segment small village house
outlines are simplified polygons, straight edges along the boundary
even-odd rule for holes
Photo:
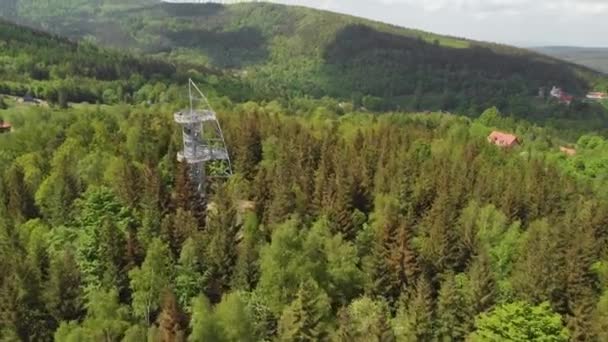
[[[519,140],[517,136],[510,134],[497,131],[493,131],[488,137],[488,142],[500,147],[510,148],[519,145]]]
[[[12,130],[12,126],[10,123],[0,120],[0,134],[7,133],[11,131]]]
[[[576,155],[577,152],[576,149],[563,146],[561,146],[560,149],[560,151],[568,156],[572,156]]]
[[[552,97],[557,99],[559,103],[563,104],[570,105],[574,99],[574,97],[566,92],[564,91],[560,88],[554,86],[551,91],[550,94]]]
[[[602,92],[591,92],[586,95],[586,97],[587,99],[592,100],[599,101],[608,99],[608,93]]]

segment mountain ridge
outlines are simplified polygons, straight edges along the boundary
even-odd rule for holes
[[[560,86],[575,94],[582,95],[597,83],[601,73],[534,52],[505,45],[444,36],[342,14],[303,7],[260,2],[228,5],[212,4],[153,3],[146,1],[97,1],[98,7],[75,6],[68,9],[46,11],[30,0],[21,0],[16,18],[74,39],[90,39],[103,45],[159,56],[175,62],[199,65],[237,75],[252,89],[252,98],[256,100],[290,99],[309,96],[315,98],[327,96],[347,101],[373,110],[408,109],[444,109],[463,113],[478,114],[486,108],[496,105],[507,112],[526,114],[536,106],[531,99],[537,95],[540,87]]]

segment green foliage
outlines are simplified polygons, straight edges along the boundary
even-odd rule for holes
[[[120,304],[118,300],[118,294],[116,290],[110,290],[106,292],[102,291],[91,294],[87,305],[87,315],[85,320],[79,324],[75,321],[67,322],[63,322],[55,334],[55,340],[59,342],[84,341],[94,341],[101,340],[116,341],[120,340],[131,324],[129,322],[128,308]]]
[[[384,302],[371,300],[369,297],[363,297],[353,301],[343,312],[339,317],[339,328],[334,339],[341,341],[390,341],[394,340],[392,328],[390,325],[390,314],[388,309],[388,305]]]
[[[314,280],[309,280],[301,283],[294,300],[282,313],[278,329],[278,339],[281,341],[316,341],[325,339],[328,333],[326,325],[328,315],[330,314],[330,306],[329,299],[322,289],[318,286]]]
[[[0,323],[0,332],[8,339],[94,341],[109,335],[108,340],[173,340],[210,341],[319,339],[397,341],[462,341],[474,331],[474,316],[489,317],[506,303],[522,300],[533,306],[545,302],[561,317],[573,340],[603,339],[605,333],[606,261],[608,209],[602,180],[571,173],[567,166],[570,158],[558,157],[556,150],[560,143],[550,130],[502,117],[497,125],[509,125],[526,141],[520,149],[502,150],[486,142],[487,125],[466,118],[442,114],[346,114],[339,116],[332,99],[324,99],[318,115],[283,115],[289,103],[230,105],[218,113],[231,153],[236,153],[235,174],[228,182],[212,178],[204,201],[190,186],[186,167],[174,161],[180,138],[173,125],[167,125],[177,105],[76,105],[69,109],[11,108],[2,113],[17,129],[0,137],[0,275]],[[579,150],[602,154],[603,138],[581,138]],[[294,110],[305,112],[318,102],[302,100]],[[501,321],[499,332],[513,324]]]
[[[129,277],[131,281],[131,287],[133,291],[133,308],[134,314],[145,322],[149,324],[151,316],[157,311],[160,305],[162,291],[169,287],[172,282],[173,272],[170,255],[166,246],[158,239],[152,241],[142,266],[134,269],[129,272]]]
[[[145,101],[158,102],[171,95],[170,91],[158,91],[156,86],[140,84],[142,78],[148,81],[182,79],[186,76],[203,79],[219,93],[234,98],[272,101],[308,97],[320,99],[326,96],[352,102],[355,107],[375,111],[403,108],[410,110],[447,110],[472,115],[481,114],[480,108],[496,106],[504,111],[539,121],[556,123],[567,128],[571,121],[579,121],[583,112],[586,120],[597,120],[605,126],[607,114],[600,106],[588,106],[582,112],[535,98],[539,88],[559,85],[570,92],[580,95],[597,83],[600,76],[588,69],[564,63],[528,51],[506,46],[448,37],[318,10],[267,3],[245,3],[226,6],[216,4],[154,3],[133,0],[119,3],[99,0],[94,2],[72,1],[67,5],[58,1],[40,3],[30,0],[20,0],[17,7],[0,14],[12,20],[16,18],[64,36],[86,39],[117,48],[153,54],[164,60],[146,60],[98,50],[89,42],[75,46],[57,39],[53,42],[63,50],[49,48],[46,54],[21,60],[12,55],[10,65],[15,64],[21,78],[36,80],[34,90],[43,89],[55,103],[63,94],[71,100],[102,101],[109,104],[129,98],[141,103]],[[6,84],[13,93],[26,90],[29,84]],[[43,39],[31,33],[22,33],[19,42]],[[317,105],[310,111],[332,113],[332,106]],[[114,65],[130,65],[136,76],[128,78],[126,69]],[[58,53],[70,50],[70,58],[58,60]],[[94,82],[95,77],[105,82]]]
[[[569,334],[562,324],[560,315],[556,314],[552,312],[549,305],[545,303],[538,306],[533,306],[524,302],[517,302],[515,303],[502,305],[498,307],[489,314],[483,314],[477,318],[475,323],[476,331],[468,338],[473,341],[569,341]]]

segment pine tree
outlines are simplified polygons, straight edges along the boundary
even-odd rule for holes
[[[190,238],[185,242],[180,254],[179,263],[176,269],[175,286],[175,291],[178,301],[182,307],[186,308],[190,305],[193,298],[202,293],[206,286],[208,279],[205,270],[203,244],[200,235],[196,235],[194,238]]]
[[[111,219],[107,218],[103,222],[99,234],[98,258],[100,265],[100,270],[102,278],[102,285],[106,288],[117,288],[123,298],[128,288],[128,278],[125,270],[127,265],[126,254],[126,243],[124,234],[114,223]]]
[[[354,323],[347,307],[343,307],[338,310],[337,316],[337,323],[338,327],[333,336],[332,339],[335,342],[350,342],[355,341],[355,332],[353,328]]]
[[[25,184],[24,175],[22,168],[18,166],[13,166],[7,170],[6,182],[7,196],[7,206],[8,212],[13,218],[19,222],[21,222],[29,218],[35,217],[37,212],[35,206],[33,197]]]
[[[278,341],[319,341],[327,339],[327,318],[330,312],[329,298],[319,287],[314,280],[308,280],[301,284],[295,299],[284,311],[281,317],[279,324]]]
[[[190,168],[188,164],[184,163],[179,163],[177,170],[177,174],[172,199],[173,197],[172,206],[175,211],[180,208],[186,211],[190,211],[197,221],[199,229],[201,229],[205,226],[207,210],[207,204],[204,199],[197,190],[195,185],[190,178]]]
[[[178,208],[174,214],[168,214],[163,220],[161,224],[161,235],[170,248],[174,259],[178,258],[183,245],[188,238],[193,236],[198,229],[197,226],[197,219],[193,216],[191,212],[183,210],[182,208]]]
[[[161,294],[164,289],[170,286],[173,277],[171,259],[168,248],[158,239],[154,239],[148,250],[145,260],[141,266],[132,270],[128,273],[133,294],[133,303],[132,303],[134,314],[143,319],[148,325],[153,315],[159,307],[161,299]]]
[[[566,240],[561,244],[566,249],[562,251],[564,263],[563,272],[564,276],[565,300],[567,304],[568,326],[572,332],[572,341],[583,341],[592,340],[592,318],[596,300],[595,290],[598,284],[597,277],[592,268],[597,256],[596,240],[592,229],[589,225],[591,212],[584,208],[576,214],[576,218],[571,224],[565,223],[561,237]]]
[[[259,228],[259,224],[257,216],[253,213],[247,213],[244,219],[243,228],[243,235],[241,240],[238,244],[237,255],[233,280],[233,288],[248,291],[253,290],[258,282],[260,270],[259,261],[259,255],[261,244],[263,241],[263,237]]]
[[[445,278],[441,285],[437,301],[437,311],[435,335],[435,339],[440,342],[459,341],[464,341],[467,335],[472,331],[473,311],[472,304],[466,290],[467,283],[463,284],[463,280],[461,276],[456,276],[452,273],[449,273],[444,276]]]
[[[178,342],[185,341],[185,317],[181,310],[173,293],[170,289],[165,289],[163,296],[161,309],[162,309],[157,321],[159,328],[160,341],[165,342]]]
[[[450,194],[446,192],[441,192],[435,200],[432,206],[420,224],[420,253],[423,259],[431,268],[432,273],[441,273],[445,271],[454,269],[458,263],[458,242],[453,225],[455,221],[455,209],[451,201]]]
[[[259,116],[254,114],[247,116],[243,123],[242,129],[240,129],[235,142],[236,148],[235,155],[236,153],[235,164],[238,170],[244,175],[246,179],[251,180],[255,177],[258,163],[262,160],[262,139],[260,131]]]
[[[49,312],[57,322],[66,321],[73,321],[80,320],[84,315],[84,295],[81,282],[81,275],[74,254],[68,249],[51,261],[49,279],[45,287],[44,295],[46,306]]]
[[[221,337],[218,325],[214,317],[212,309],[208,299],[202,294],[193,300],[192,307],[192,316],[190,323],[191,333],[188,338],[188,342],[198,342],[217,341],[221,341]]]
[[[409,245],[408,228],[407,224],[399,214],[399,206],[393,197],[379,197],[376,204],[376,211],[373,215],[373,227],[375,231],[375,235],[370,256],[367,260],[367,271],[370,276],[371,283],[368,289],[369,294],[388,300],[391,305],[397,300],[402,292],[409,285],[413,285],[418,271],[417,263]]]
[[[430,341],[433,336],[433,328],[434,306],[430,282],[423,276],[418,281],[416,288],[412,295],[408,299],[404,294],[400,300],[399,307],[394,322],[396,338],[400,341]]]
[[[209,268],[209,276],[210,282],[207,292],[208,296],[213,302],[217,302],[230,287],[237,258],[238,234],[240,231],[240,225],[237,219],[237,212],[235,207],[223,186],[220,186],[217,190],[214,197],[214,207],[208,216],[206,236],[207,245],[205,252],[205,260]]]
[[[484,312],[488,310],[496,303],[497,295],[497,287],[491,267],[489,257],[486,251],[482,250],[479,255],[474,258],[472,263],[468,272],[469,280],[469,289],[472,302],[472,306],[476,314]]]
[[[516,292],[520,297],[532,303],[538,303],[551,300],[556,290],[561,287],[555,271],[559,268],[561,263],[558,259],[559,255],[557,247],[557,241],[554,229],[550,227],[546,220],[532,222],[528,229],[526,238],[523,244],[521,256],[515,265],[511,281]]]
[[[22,340],[29,341],[49,340],[57,323],[46,309],[44,302],[43,291],[39,272],[27,262],[17,267],[17,284],[15,295],[16,299],[14,311],[14,323],[17,333]]]

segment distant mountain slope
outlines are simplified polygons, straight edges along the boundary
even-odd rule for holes
[[[216,4],[174,4],[143,0],[105,1],[71,0],[68,6],[64,0],[37,1],[31,0],[9,0],[15,3],[14,14],[24,22],[73,38],[90,38],[109,46],[124,48],[221,69],[241,77],[253,90],[252,97],[259,99],[332,96],[377,110],[396,108],[421,109],[445,109],[478,114],[483,109],[496,104],[505,110],[526,115],[532,111],[529,99],[537,94],[539,87],[558,85],[575,94],[583,94],[598,77],[592,71],[521,49],[454,38],[389,25],[349,16],[301,7],[262,3],[245,3],[225,6]]]
[[[29,94],[64,106],[69,102],[114,103],[119,101],[134,102],[148,100],[155,101],[161,92],[165,92],[167,84],[184,84],[189,77],[196,78],[199,83],[203,84],[207,83],[207,78],[199,75],[206,73],[204,68],[198,68],[188,65],[176,64],[157,58],[144,57],[97,46],[88,42],[76,42],[41,31],[17,25],[13,23],[0,20],[0,94],[21,96]],[[214,85],[221,88],[228,82],[226,78],[214,77]]]
[[[596,70],[608,73],[608,48],[595,48],[573,47],[550,46],[548,47],[536,47],[531,49],[538,52],[577,64],[583,65]]]

